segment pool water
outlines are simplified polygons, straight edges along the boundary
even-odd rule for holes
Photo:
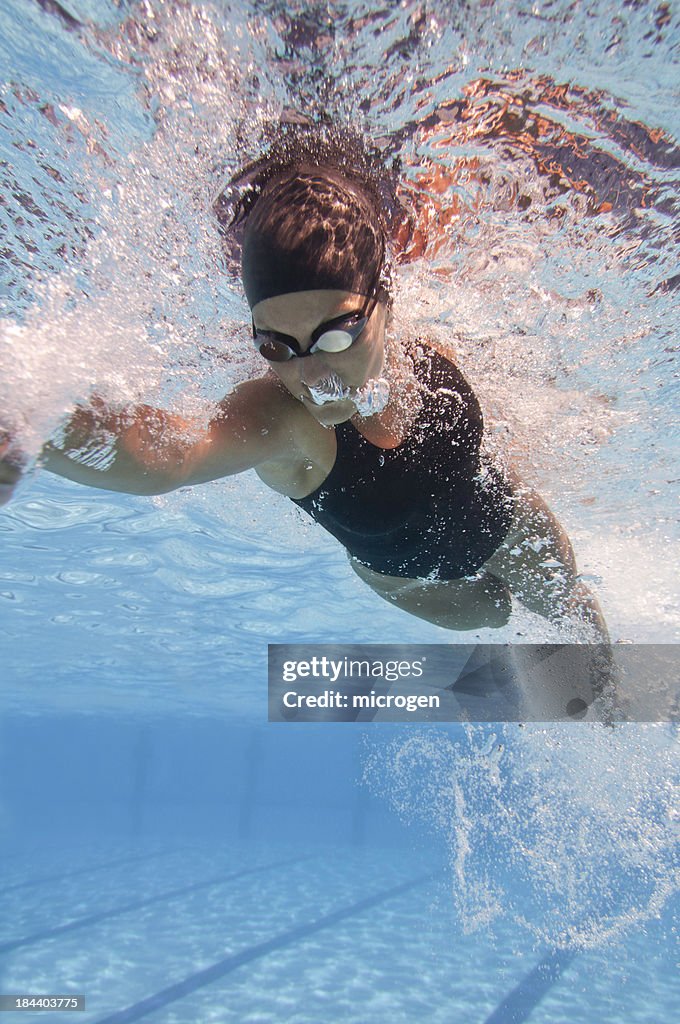
[[[342,726],[239,727],[222,720],[169,718],[160,712],[152,717],[4,717],[2,767],[15,766],[4,800],[6,829],[3,869],[2,991],[84,994],[86,1021],[383,1021],[560,1022],[671,1020],[677,1001],[676,896],[671,896],[672,838],[665,831],[657,787],[637,802],[626,785],[627,813],[611,804],[599,821],[553,788],[546,769],[538,797],[552,805],[541,825],[519,763],[512,767],[528,808],[521,838],[526,852],[544,856],[545,876],[521,863],[515,835],[513,864],[490,777],[489,740],[471,742],[455,776],[465,797],[456,804],[476,866],[463,871],[464,844],[451,842],[443,823],[457,801],[433,766],[451,742],[466,743],[460,726],[422,734],[383,726],[381,735]],[[604,792],[584,772],[584,803],[601,801]],[[409,785],[420,803],[420,821],[409,805]],[[402,811],[398,818],[384,797],[390,792]],[[494,907],[500,885],[508,888],[502,906]],[[516,796],[506,791],[508,808],[517,808]],[[420,771],[403,762],[417,754]],[[662,749],[654,751],[667,773]],[[368,770],[372,785],[360,784]]]
[[[267,643],[442,643],[470,639],[411,618],[382,602],[356,579],[334,541],[249,474],[151,499],[85,488],[52,476],[35,465],[0,518],[0,890],[0,993],[82,993],[88,1001],[82,1020],[233,1021],[649,1021],[677,1017],[678,751],[675,726],[325,726],[266,725]],[[395,320],[401,337],[432,336],[459,362],[481,398],[491,448],[511,458],[552,506],[571,537],[582,574],[602,605],[613,640],[651,644],[679,642],[677,347],[678,12],[664,2],[417,3],[180,2],[176,0],[4,0],[0,14],[0,413],[33,459],[77,402],[96,392],[116,404],[145,401],[201,419],[233,385],[260,370],[248,342],[248,312],[238,283],[225,268],[210,204],[230,173],[260,152],[265,127],[285,112],[326,113],[359,129],[402,163],[403,200],[422,221],[443,225],[396,274]],[[517,605],[506,628],[475,633],[480,642],[559,641],[561,633]]]

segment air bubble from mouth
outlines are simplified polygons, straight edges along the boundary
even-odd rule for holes
[[[320,406],[352,397],[351,396],[351,389],[344,386],[342,381],[335,373],[330,375],[318,381],[316,385],[307,385],[310,396],[315,405]]]
[[[330,403],[345,400],[352,401],[360,415],[365,416],[381,413],[387,406],[390,395],[390,384],[385,378],[371,378],[360,389],[353,389],[345,386],[340,378],[334,373],[320,380],[315,386],[308,386],[308,392],[315,405],[320,406]]]

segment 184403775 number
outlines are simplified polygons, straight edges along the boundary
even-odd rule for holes
[[[81,995],[48,995],[26,994],[16,994],[14,995],[0,995],[0,1011],[32,1011],[51,1010],[80,1011],[85,1009],[85,997]]]

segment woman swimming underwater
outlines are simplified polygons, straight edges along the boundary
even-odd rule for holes
[[[98,397],[77,409],[59,435],[44,446],[40,462],[49,470],[86,485],[138,494],[156,494],[253,469],[269,487],[293,500],[344,545],[354,572],[382,598],[414,615],[453,630],[503,626],[510,616],[512,595],[551,621],[587,622],[599,641],[607,637],[598,604],[579,580],[570,541],[545,503],[512,472],[493,465],[482,451],[483,422],[479,404],[465,377],[450,361],[423,340],[408,347],[397,342],[390,309],[390,265],[401,229],[379,186],[338,147],[295,143],[257,162],[240,199],[231,204],[223,197],[216,205],[230,252],[239,251],[243,286],[251,310],[253,341],[268,371],[262,377],[242,383],[220,403],[207,429],[145,404],[114,412]],[[7,499],[20,475],[20,462],[8,440],[0,451],[0,499]],[[93,466],[91,454],[108,446],[107,458]]]

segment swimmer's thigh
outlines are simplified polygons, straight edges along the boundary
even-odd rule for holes
[[[442,627],[459,631],[478,628],[503,626],[508,620],[511,609],[511,597],[507,586],[499,579],[488,573],[483,573],[472,579],[444,581],[430,581],[391,576],[375,572],[350,556],[350,564],[355,572],[376,594],[393,605],[415,616]]]
[[[598,603],[579,578],[573,549],[565,531],[540,495],[525,486],[516,490],[517,500],[516,511],[506,539],[482,567],[505,582],[512,593],[529,609],[553,621],[560,621],[564,615],[577,614],[606,633]]]

